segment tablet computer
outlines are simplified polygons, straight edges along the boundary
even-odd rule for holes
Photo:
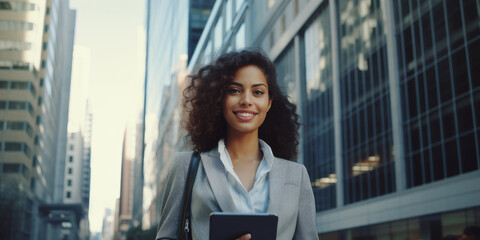
[[[213,212],[210,216],[210,226],[209,228],[210,240],[233,240],[245,234],[250,233],[253,239],[272,240],[276,240],[278,218],[275,214],[263,213],[250,213],[246,214],[242,213],[235,213]]]

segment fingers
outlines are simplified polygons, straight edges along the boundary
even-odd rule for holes
[[[251,234],[246,234],[242,236],[241,237],[236,239],[237,240],[250,240],[251,238]]]

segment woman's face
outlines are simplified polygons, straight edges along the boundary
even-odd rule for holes
[[[258,129],[266,118],[267,113],[271,107],[272,99],[269,98],[267,81],[261,69],[254,65],[248,65],[239,69],[236,73],[232,81],[227,88],[223,103],[223,115],[227,123],[227,132],[228,136],[235,134],[258,133]]]

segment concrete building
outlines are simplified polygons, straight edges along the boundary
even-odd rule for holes
[[[247,47],[262,48],[277,65],[277,77],[284,90],[297,105],[302,121],[300,155],[298,161],[305,164],[309,172],[316,201],[317,230],[321,239],[440,239],[447,234],[460,234],[467,225],[480,225],[480,169],[480,140],[479,135],[480,95],[479,78],[480,20],[479,1],[434,0],[430,1],[342,0],[217,0],[188,66],[190,72],[220,52]],[[166,168],[168,159],[157,158],[165,162],[163,166],[155,165],[156,169]],[[162,185],[153,187],[161,193]]]
[[[61,205],[63,197],[63,173],[65,165],[65,158],[67,131],[68,108],[74,33],[76,11],[70,9],[68,1],[47,0],[45,1],[3,1],[0,5],[0,173],[0,183],[2,235],[5,239],[56,239],[68,235],[72,239],[78,236],[77,227],[80,213],[75,205]],[[70,231],[62,231],[71,223]]]

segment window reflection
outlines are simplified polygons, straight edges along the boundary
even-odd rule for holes
[[[330,24],[328,7],[324,5],[321,12],[305,31],[305,64],[306,76],[305,91],[302,105],[304,106],[303,121],[305,128],[303,135],[304,163],[309,171],[311,179],[316,202],[317,211],[322,211],[336,207],[336,189],[337,177],[335,173],[335,163],[333,123],[333,102],[332,79],[332,68],[330,34]]]
[[[345,203],[347,204],[371,198],[391,192],[395,189],[393,165],[393,145],[390,118],[390,95],[388,85],[388,70],[386,64],[386,41],[384,25],[384,14],[382,2],[369,0],[351,1],[343,0],[338,3],[338,13],[340,20],[340,78],[343,143],[342,143],[345,179],[344,185],[345,189]]]

